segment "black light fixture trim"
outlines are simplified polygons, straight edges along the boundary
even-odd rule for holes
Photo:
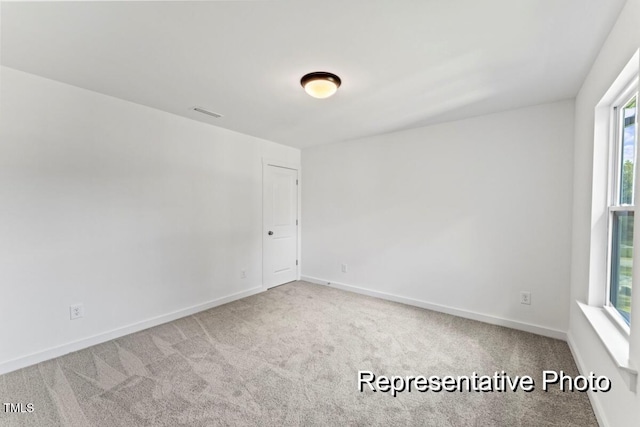
[[[332,73],[326,72],[314,72],[306,74],[302,77],[300,82],[303,89],[306,85],[306,84],[312,81],[319,80],[325,80],[333,82],[336,86],[336,88],[339,88],[341,84],[341,79],[336,75]]]
[[[224,115],[205,109],[201,107],[192,107],[192,110],[203,114],[211,116],[215,118],[222,118],[223,116]]]

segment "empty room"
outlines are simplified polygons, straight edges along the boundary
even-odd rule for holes
[[[0,426],[8,426],[491,426],[640,427],[640,285],[639,233],[634,233],[635,198],[640,198],[640,173],[636,172],[638,79],[640,72],[640,0],[369,0],[343,1],[0,1]]]

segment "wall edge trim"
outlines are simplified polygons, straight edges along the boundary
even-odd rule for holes
[[[593,391],[589,389],[587,393],[589,399],[593,410],[599,425],[603,427],[607,427],[610,425],[607,421],[605,414],[599,399],[598,400]],[[578,370],[584,376],[586,371],[584,362],[578,350],[572,334],[570,330],[567,334],[567,342],[572,355],[576,363]]]
[[[77,351],[117,338],[153,327],[215,307],[260,293],[265,291],[262,286],[258,286],[245,291],[234,293],[227,296],[214,299],[206,302],[130,324],[91,336],[50,348],[25,355],[11,360],[0,362],[0,375],[4,374]]]
[[[342,283],[310,276],[302,275],[301,280],[320,285],[329,286],[348,291],[392,301],[452,315],[494,325],[501,326],[565,341],[567,341],[567,333],[563,331],[524,322],[516,321],[466,310],[397,295]]]

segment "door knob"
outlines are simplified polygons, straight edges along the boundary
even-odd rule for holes
[[[269,231],[268,234],[269,235],[273,235],[274,234],[273,231]]]

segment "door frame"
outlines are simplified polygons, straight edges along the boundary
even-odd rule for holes
[[[262,265],[261,277],[263,292],[268,289],[266,284],[264,275],[265,261],[265,257],[264,236],[267,231],[264,227],[264,208],[265,188],[267,168],[271,166],[289,169],[297,171],[298,182],[297,189],[297,206],[296,206],[298,222],[298,226],[296,230],[296,239],[297,251],[296,255],[298,262],[296,274],[296,280],[300,280],[301,276],[302,263],[301,254],[301,230],[302,226],[301,209],[301,196],[302,180],[300,163],[289,162],[276,159],[263,157],[262,160],[262,221],[261,227]]]

